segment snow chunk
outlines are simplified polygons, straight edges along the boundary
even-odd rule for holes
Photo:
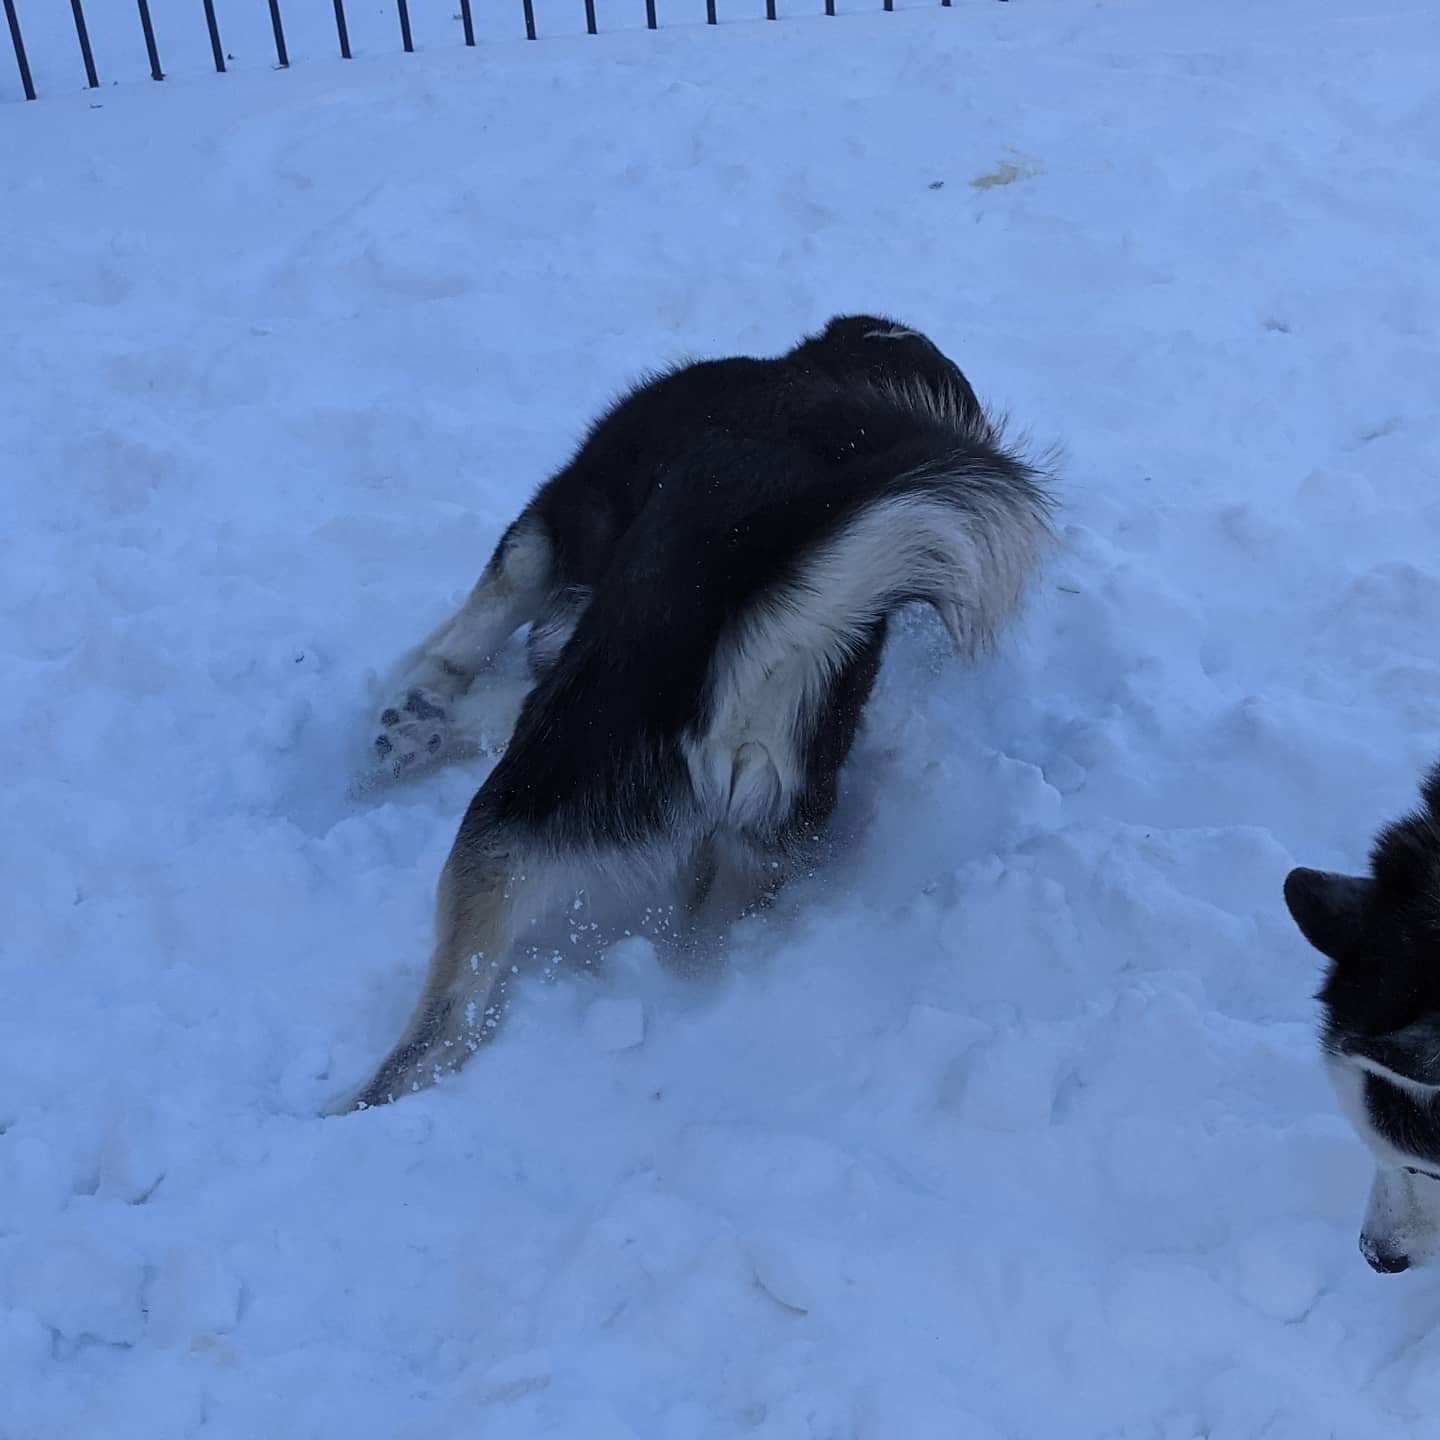
[[[1235,1258],[1236,1286],[1241,1297],[1264,1315],[1285,1323],[1297,1322],[1309,1312],[1324,1289],[1329,1268],[1328,1259],[1333,1256],[1333,1228],[1289,1219],[1272,1224],[1242,1240]]]
[[[127,1345],[137,1342],[143,1332],[143,1267],[82,1239],[63,1238],[27,1251],[14,1262],[5,1288],[14,1303],[30,1311],[68,1343],[94,1339],[108,1344]]]
[[[636,998],[615,999],[607,998],[593,1001],[584,1016],[583,1029],[589,1044],[599,1052],[617,1052],[635,1048],[643,1042],[645,1030],[643,1004]]]
[[[956,1067],[947,1086],[950,1103],[966,1123],[983,1129],[1018,1132],[1042,1129],[1050,1125],[1058,1093],[1068,1073],[1068,1050],[1048,1027],[1038,1028],[995,1035],[990,1041],[977,1045]]]
[[[195,1345],[205,1337],[231,1331],[239,1319],[241,1284],[231,1271],[213,1252],[191,1249],[172,1252],[157,1269],[148,1292],[147,1335],[158,1346]]]

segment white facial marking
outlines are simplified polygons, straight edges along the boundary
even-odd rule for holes
[[[1427,1174],[1412,1173],[1408,1170],[1379,1167],[1373,1182],[1361,1235],[1361,1249],[1372,1263],[1380,1262],[1379,1268],[1385,1268],[1385,1261],[1404,1260],[1412,1268],[1433,1262],[1440,1254],[1440,1181]]]
[[[1379,1269],[1402,1258],[1413,1269],[1440,1259],[1440,1173],[1427,1162],[1396,1147],[1373,1127],[1364,1098],[1367,1074],[1415,1094],[1415,1085],[1401,1086],[1391,1073],[1367,1061],[1327,1054],[1326,1067],[1342,1109],[1353,1128],[1378,1160],[1361,1232],[1360,1246],[1368,1261]]]

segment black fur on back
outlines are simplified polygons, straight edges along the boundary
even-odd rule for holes
[[[509,748],[477,800],[489,819],[555,844],[622,847],[651,839],[680,817],[689,788],[681,734],[706,722],[707,682],[723,634],[795,577],[803,561],[883,495],[931,493],[958,507],[987,504],[999,486],[1039,516],[1047,502],[1040,475],[1003,447],[961,371],[926,338],[882,317],[841,317],[779,358],[705,360],[653,376],[612,406],[592,427],[569,463],[543,486],[508,534],[541,521],[554,551],[557,589],[589,600],[558,660],[542,673],[523,707]],[[835,782],[877,672],[886,631],[883,615],[869,627],[833,677],[820,717],[804,741],[806,785],[789,818],[791,828],[809,829],[824,820],[834,802]]]

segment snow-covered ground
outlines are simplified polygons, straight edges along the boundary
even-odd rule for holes
[[[69,36],[68,6],[21,4],[45,100],[1,105],[0,726],[11,752],[0,802],[0,1426],[4,1440],[442,1437],[589,1440],[1366,1440],[1435,1436],[1440,1397],[1440,1278],[1372,1276],[1355,1248],[1369,1165],[1326,1089],[1312,1041],[1317,966],[1279,901],[1290,863],[1353,865],[1440,748],[1440,11],[1400,0],[957,3],[955,7],[456,48],[453,21],[415,3],[425,54],[374,43],[365,57],[206,76],[203,25],[163,86],[135,77],[86,95],[41,41]],[[956,666],[928,616],[898,634],[849,777],[841,852],[767,920],[738,929],[716,974],[677,978],[641,940],[522,992],[503,1037],[452,1085],[377,1112],[321,1121],[318,1107],[379,1057],[410,1009],[428,948],[432,883],[485,762],[354,799],[380,669],[465,591],[501,528],[603,400],[649,363],[686,352],[777,351],[839,309],[894,311],[935,335],[990,401],[1066,451],[1064,541],[1022,628],[979,670]],[[507,660],[493,700],[501,730],[519,667]]]

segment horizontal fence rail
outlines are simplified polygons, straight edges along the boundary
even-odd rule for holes
[[[38,5],[60,5],[63,0],[3,0],[15,60],[26,101],[38,98],[21,26],[21,8]],[[70,0],[73,24],[87,87],[97,89],[101,82],[84,10],[84,0]],[[151,77],[157,83],[166,77],[148,0],[135,0],[135,13],[142,34]],[[226,57],[215,0],[196,0],[197,9],[202,12],[215,72],[227,73]],[[276,68],[288,68],[290,63],[280,0],[267,0]],[[339,57],[348,60],[353,56],[344,0],[333,0],[334,22]],[[408,0],[394,0],[401,48],[408,54],[415,51]],[[465,47],[477,45],[471,0],[460,0],[457,18],[462,22]],[[530,40],[538,39],[534,0],[521,0],[525,36]],[[586,33],[599,34],[598,0],[579,0],[583,5]],[[644,0],[646,29],[659,29],[658,0]],[[705,0],[705,22],[711,26],[719,24],[718,0]],[[777,0],[765,0],[765,18],[771,22],[780,19]],[[823,0],[823,14],[834,17],[836,0]],[[95,4],[120,8],[128,0],[94,0]],[[885,12],[894,11],[894,0],[877,0]],[[941,7],[950,8],[953,0],[938,0]]]

